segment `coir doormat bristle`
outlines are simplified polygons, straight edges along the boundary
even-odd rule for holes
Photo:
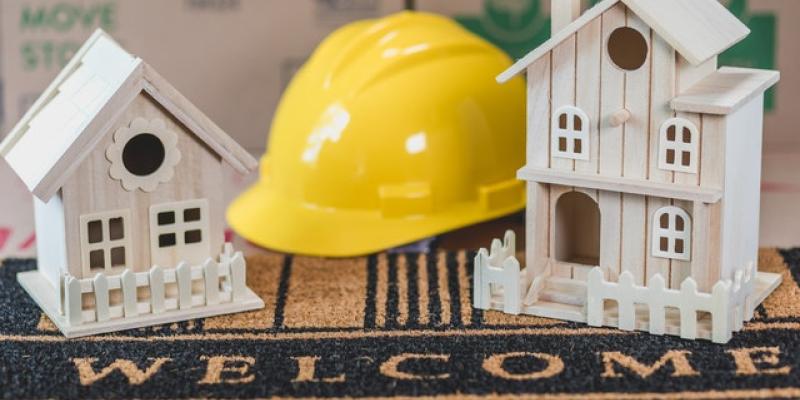
[[[468,398],[473,396],[543,398],[614,399],[623,398],[713,398],[800,397],[800,251],[761,251],[760,269],[784,274],[783,285],[757,311],[755,319],[727,345],[603,329],[533,317],[516,317],[471,309],[472,252],[438,252],[430,256],[422,254],[384,254],[352,260],[327,260],[271,254],[249,258],[248,282],[268,304],[261,311],[73,340],[64,339],[17,284],[15,273],[35,268],[35,261],[7,260],[0,272],[0,390],[4,398],[123,398],[410,397]]]

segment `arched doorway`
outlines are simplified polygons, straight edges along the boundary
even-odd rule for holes
[[[556,207],[555,230],[555,257],[557,261],[590,266],[598,266],[600,255],[600,213],[598,205],[592,198],[581,192],[571,191],[559,197]]]

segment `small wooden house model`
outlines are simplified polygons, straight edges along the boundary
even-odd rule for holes
[[[747,36],[750,30],[715,0],[604,0],[580,16],[579,0],[552,0],[553,26],[551,39],[529,53],[498,77],[501,83],[520,73],[527,73],[528,99],[527,165],[517,175],[527,183],[526,267],[521,276],[513,254],[513,243],[494,243],[492,252],[478,254],[475,275],[475,306],[575,321],[725,342],[753,315],[753,309],[780,283],[779,275],[757,272],[763,107],[763,93],[779,80],[778,71],[717,67],[717,56]]]
[[[146,63],[126,52],[106,34],[97,30],[0,145],[0,153],[35,196],[35,218],[38,252],[38,270],[19,274],[18,280],[66,336],[79,336],[264,307],[262,300],[245,286],[245,261],[224,239],[223,168],[225,163],[244,174],[258,165],[253,158]]]

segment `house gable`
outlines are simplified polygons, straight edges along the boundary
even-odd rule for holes
[[[0,152],[34,195],[45,202],[55,194],[70,174],[74,173],[76,166],[95,146],[123,109],[142,92],[147,93],[239,172],[245,173],[257,168],[257,161],[147,64],[126,52],[105,33],[98,29],[0,145]]]
[[[573,35],[590,22],[602,15],[621,1],[693,65],[696,66],[721,53],[746,37],[750,31],[746,26],[715,0],[604,0],[588,10],[576,20],[557,33],[549,40],[526,55],[497,77],[498,82],[506,82]]]
[[[210,225],[208,241],[213,253],[221,251],[224,240],[224,202],[222,186],[224,182],[223,158],[197,136],[148,93],[142,92],[121,110],[105,134],[100,135],[97,145],[75,166],[75,172],[66,178],[60,190],[61,198],[65,207],[65,226],[70,274],[77,276],[84,276],[80,234],[82,216],[91,219],[95,215],[124,210],[128,213],[128,227],[130,234],[129,263],[135,272],[145,271],[155,264],[151,250],[151,207],[179,202],[203,200],[209,203],[206,218]],[[151,191],[127,190],[120,180],[111,176],[107,150],[117,144],[117,132],[131,127],[137,120],[163,124],[164,130],[174,134],[177,140],[167,151],[180,151],[180,162],[174,166],[173,178],[160,183]],[[199,265],[203,260],[186,260]],[[209,254],[197,254],[204,260]]]

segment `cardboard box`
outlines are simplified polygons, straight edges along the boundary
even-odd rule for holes
[[[84,41],[98,26],[107,31],[129,51],[143,58],[227,132],[256,156],[264,151],[269,124],[282,92],[295,72],[305,61],[320,41],[332,31],[353,20],[377,17],[404,9],[404,0],[24,0],[3,0],[0,4],[0,55],[3,84],[4,121],[1,137],[8,132]],[[0,255],[33,255],[33,247],[18,248],[32,235],[31,197],[5,164],[0,164],[0,251]],[[229,193],[237,193],[245,187],[240,183],[229,189]]]
[[[749,37],[720,56],[720,65],[727,65],[771,69],[779,69],[783,72],[781,81],[776,88],[767,94],[767,110],[765,122],[765,152],[793,150],[800,153],[800,134],[797,130],[796,116],[800,110],[800,72],[800,55],[797,51],[800,34],[800,0],[723,0],[730,10],[749,26],[752,32]],[[460,1],[436,0],[417,0],[417,8],[450,16],[472,31],[501,47],[515,59],[520,58],[550,37],[549,10],[551,0],[464,0]],[[600,0],[584,0],[584,8],[599,1]]]
[[[720,65],[729,65],[782,70],[782,78],[776,88],[767,93],[766,103],[763,179],[760,242],[762,246],[800,246],[800,212],[796,207],[800,199],[800,178],[796,172],[800,166],[800,132],[796,121],[800,111],[800,54],[797,50],[800,33],[800,0],[723,0],[724,4],[751,28],[752,33],[749,37],[720,56]],[[487,39],[506,51],[514,59],[520,58],[550,37],[550,0],[417,0],[417,9],[448,15],[473,32]],[[585,8],[600,0],[584,0]]]

